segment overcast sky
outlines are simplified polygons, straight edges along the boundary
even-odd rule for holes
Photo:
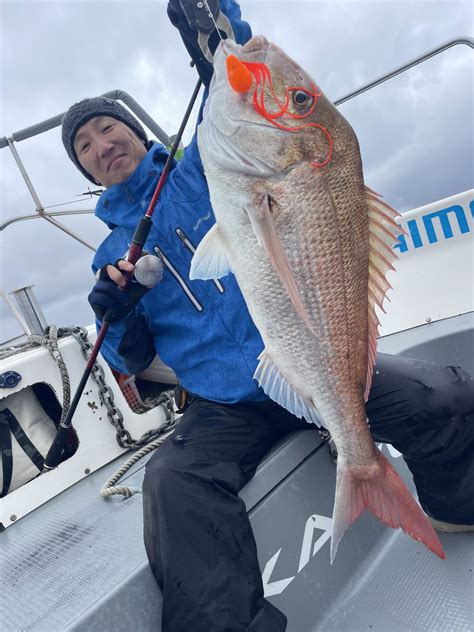
[[[0,46],[0,138],[66,110],[73,102],[114,89],[124,90],[136,99],[170,135],[176,132],[197,78],[176,30],[167,21],[166,2],[94,1],[29,2],[0,0],[1,41]],[[473,51],[466,46],[457,46],[340,107],[360,138],[366,182],[402,212],[473,187]],[[415,0],[343,2],[241,0],[242,15],[251,23],[254,34],[262,34],[281,47],[308,71],[332,101],[452,38],[473,34],[473,3],[457,0],[420,2]],[[7,292],[26,285],[34,285],[48,322],[61,326],[92,323],[92,313],[85,298],[92,284],[90,265],[92,252],[41,219],[13,224],[0,233],[1,259],[0,288]],[[90,186],[65,155],[58,129],[17,145],[43,206],[61,204],[61,208],[94,208],[94,199],[71,203]],[[0,150],[1,220],[32,212],[36,210],[8,149]],[[92,216],[77,216],[60,220],[96,247],[108,231]],[[0,300],[0,341],[22,332]]]

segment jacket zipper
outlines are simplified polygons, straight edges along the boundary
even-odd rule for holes
[[[184,232],[180,228],[176,228],[176,232],[178,236],[181,240],[187,249],[193,254],[195,253],[196,249],[192,243],[187,237]],[[216,279],[211,279],[221,294],[224,293],[225,289],[221,282]]]
[[[184,280],[178,272],[164,254],[159,247],[155,246],[154,249],[155,253],[159,256],[165,266],[179,283],[187,297],[198,311],[202,312],[204,308],[199,302],[191,291],[186,284]]]

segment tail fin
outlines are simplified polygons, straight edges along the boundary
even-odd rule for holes
[[[395,470],[381,452],[377,451],[376,464],[372,472],[368,472],[367,468],[347,469],[338,467],[331,545],[331,565],[334,560],[339,542],[347,529],[366,509],[378,518],[384,524],[393,528],[401,528],[406,533],[422,543],[429,549],[441,558],[445,560],[445,555],[440,542],[434,530],[421,509]]]

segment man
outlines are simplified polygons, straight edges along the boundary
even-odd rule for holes
[[[126,260],[111,264],[125,254],[137,223],[146,209],[167,155],[162,145],[149,142],[141,125],[128,111],[110,99],[97,98],[83,101],[71,107],[63,122],[63,140],[70,158],[88,179],[107,188],[97,204],[96,213],[112,230],[97,252],[92,266],[98,278],[89,299],[100,321],[108,309],[113,319],[101,351],[111,366],[122,373],[138,373],[147,367],[156,353],[173,369],[189,395],[178,429],[148,461],[143,490],[145,544],[152,571],[163,594],[163,632],[277,632],[286,628],[286,616],[264,599],[254,539],[244,504],[237,494],[254,473],[259,462],[277,441],[290,431],[311,427],[268,399],[252,378],[263,345],[232,274],[220,282],[188,280],[192,250],[215,223],[195,135],[182,160],[172,168],[153,215],[153,227],[144,248],[162,259],[164,270],[162,282],[149,292],[134,282],[124,293],[122,271],[133,268]],[[441,528],[454,531],[474,528],[472,447],[474,420],[474,381],[457,367],[429,367],[415,360],[379,355],[367,409],[374,439],[391,443],[401,451],[412,472],[422,506]],[[217,38],[191,10],[185,0],[171,0],[167,11],[177,27],[207,87],[213,70],[198,42],[214,50]],[[234,0],[221,0],[221,14],[216,1],[212,5],[216,18],[243,44],[251,35]]]

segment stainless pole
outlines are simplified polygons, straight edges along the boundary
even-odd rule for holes
[[[91,209],[75,209],[77,210],[56,211],[48,212],[44,211],[41,215],[37,213],[33,214],[27,214],[16,217],[13,217],[8,219],[0,225],[0,231],[1,231],[8,227],[8,226],[17,222],[33,219],[37,219],[41,218],[57,216],[65,216],[87,214],[93,214],[95,210]]]
[[[91,250],[95,252],[96,249],[83,239],[58,221],[49,216],[45,211],[43,206],[24,166],[14,145],[14,140],[8,137],[7,142],[28,189],[35,203],[38,214],[47,221],[78,241]]]
[[[138,102],[125,91],[116,89],[102,94],[102,96],[117,100],[121,99],[138,117],[165,146],[171,145],[170,137],[166,133],[138,103]],[[11,139],[16,142],[22,141],[40,134],[60,126],[65,113],[63,112],[41,122],[18,131],[11,134]],[[2,137],[0,140],[0,149],[6,147],[8,143],[8,137]]]
[[[356,90],[334,101],[334,105],[337,106],[394,77],[438,54],[456,45],[466,45],[474,49],[474,38],[467,36],[455,39],[449,41],[401,66]]]
[[[26,323],[31,334],[39,335],[43,335],[47,326],[47,323],[39,304],[33,291],[33,286],[26,286],[9,293],[15,297],[19,310]]]

